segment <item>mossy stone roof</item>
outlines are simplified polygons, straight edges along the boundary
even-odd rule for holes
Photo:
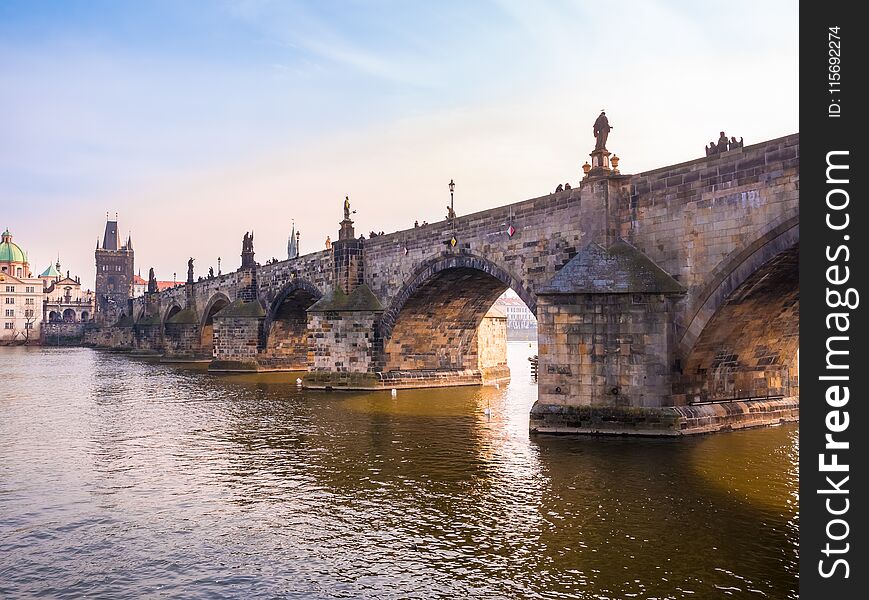
[[[596,243],[591,243],[571,259],[553,278],[549,283],[537,292],[542,295],[565,294],[603,294],[624,293],[679,294],[686,292],[684,288],[670,275],[639,250],[620,238],[607,249]]]
[[[377,312],[384,310],[383,306],[371,290],[366,284],[362,284],[355,289],[352,293],[348,295],[340,288],[336,288],[325,295],[318,301],[308,308],[308,312],[356,312],[360,311]]]

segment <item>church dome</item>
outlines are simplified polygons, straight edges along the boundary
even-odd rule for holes
[[[7,228],[2,235],[2,242],[0,242],[0,262],[21,263],[26,263],[27,261],[26,253],[16,244],[12,240],[12,236]]]
[[[59,261],[56,265],[53,264],[48,266],[38,277],[52,277],[50,278],[60,277],[61,275],[59,271],[60,263],[59,265]]]

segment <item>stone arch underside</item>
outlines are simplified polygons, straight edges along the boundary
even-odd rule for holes
[[[205,356],[212,357],[214,353],[214,327],[213,323],[214,315],[225,308],[230,304],[230,300],[224,293],[218,293],[210,298],[202,315],[202,321],[200,327],[200,343],[201,351]]]
[[[683,394],[687,403],[755,398],[799,396],[797,357],[799,346],[799,278],[798,261],[799,245],[798,241],[768,260],[728,295],[705,325],[689,353],[682,360],[682,372],[676,379],[674,390],[678,398]]]
[[[774,224],[751,244],[731,254],[716,267],[708,276],[708,282],[700,291],[689,294],[694,299],[677,317],[677,354],[682,357],[690,354],[702,331],[731,294],[766,263],[799,242],[799,219],[798,215]]]
[[[309,360],[309,349],[307,325],[307,309],[323,296],[312,284],[305,282],[293,282],[280,291],[269,307],[263,329],[263,338],[260,342],[261,351],[258,361],[262,366],[290,370],[306,370]]]
[[[177,304],[173,304],[163,313],[162,323],[165,325],[167,321],[181,311],[182,307]]]
[[[499,296],[510,286],[521,295],[527,293],[517,280],[493,265],[474,259],[466,261],[443,262],[426,268],[405,287],[384,315],[381,324],[385,371],[477,370],[481,368],[477,333],[483,319]],[[486,271],[479,267],[483,264],[487,265]]]

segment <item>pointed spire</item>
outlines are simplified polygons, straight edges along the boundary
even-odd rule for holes
[[[295,231],[294,221],[293,219],[292,224],[291,232],[288,239],[288,258],[291,259],[295,258],[299,256],[298,239],[298,232]]]

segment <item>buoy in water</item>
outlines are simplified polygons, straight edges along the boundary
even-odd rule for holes
[[[301,387],[302,383],[302,379],[301,378],[297,378],[296,383],[297,386]]]
[[[392,397],[396,397],[397,395],[397,389],[393,388],[391,390],[391,395]]]

